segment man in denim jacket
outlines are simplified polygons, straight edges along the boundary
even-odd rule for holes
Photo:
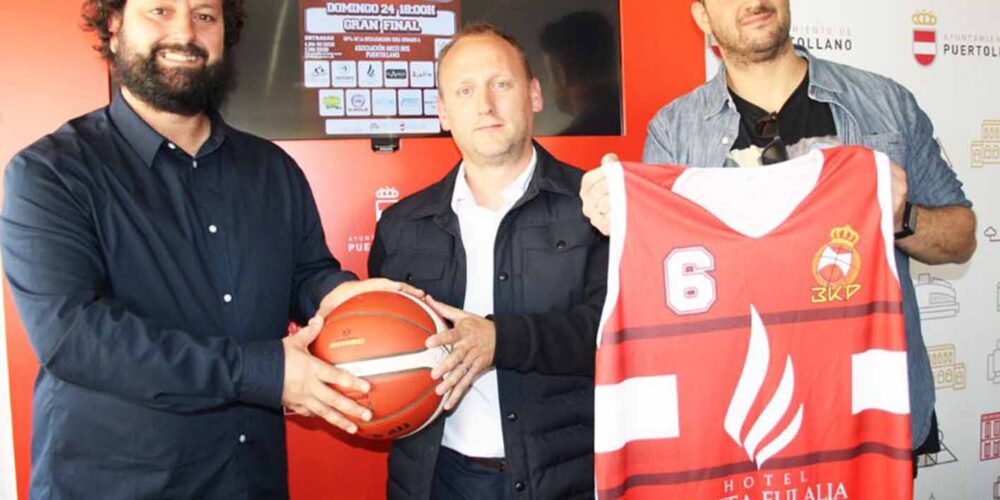
[[[945,160],[934,136],[932,123],[907,89],[888,78],[818,58],[791,43],[789,0],[702,0],[692,3],[692,14],[700,29],[716,38],[724,64],[715,78],[660,110],[650,122],[642,160],[646,163],[665,163],[709,167],[740,166],[753,162],[765,164],[833,143],[865,146],[886,153],[892,161],[893,206],[897,231],[895,254],[901,284],[906,325],[914,459],[918,453],[939,451],[933,416],[935,392],[927,351],[921,334],[919,314],[909,270],[909,257],[928,264],[967,262],[975,248],[975,216],[959,182]],[[608,191],[601,168],[585,176],[581,190],[585,213],[596,227],[607,234]],[[618,159],[608,154],[605,161]]]

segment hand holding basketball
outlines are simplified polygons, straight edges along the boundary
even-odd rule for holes
[[[441,395],[451,392],[443,407],[448,410],[453,409],[479,375],[493,365],[496,342],[496,331],[494,323],[487,319],[441,303],[428,296],[424,299],[438,314],[452,323],[453,327],[428,338],[426,342],[427,347],[450,346],[452,350],[430,374],[435,380],[443,377],[442,382],[436,387],[436,392]]]
[[[371,419],[371,411],[331,387],[335,386],[344,390],[366,393],[371,389],[367,382],[333,366],[311,355],[307,349],[319,333],[324,323],[318,316],[312,319],[307,326],[296,333],[283,339],[285,363],[282,403],[287,409],[304,416],[318,416],[349,433],[357,433],[357,425],[350,421],[346,416],[367,421]]]
[[[350,392],[344,393],[371,409],[371,419],[362,421],[347,415],[357,426],[356,435],[372,439],[395,439],[417,432],[436,418],[443,410],[443,397],[434,391],[435,382],[431,377],[431,371],[448,353],[444,347],[427,348],[426,339],[446,329],[445,322],[422,300],[400,291],[375,291],[356,295],[329,312],[315,341],[310,347],[310,352],[323,361],[370,383],[370,390],[364,393]]]

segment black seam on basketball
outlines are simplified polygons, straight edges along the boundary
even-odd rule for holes
[[[363,422],[362,427],[376,425],[406,412],[411,409],[424,399],[427,395],[435,389],[436,384],[431,384],[431,386],[414,399],[414,401],[392,413],[376,420],[372,420],[367,422]],[[423,368],[419,369],[414,369],[397,372],[392,372],[392,374],[399,374],[421,370],[427,368]]]
[[[437,332],[430,332],[422,326],[404,317],[390,314],[365,311],[363,312],[354,312],[344,313],[334,317],[328,318],[324,322],[328,322],[335,319],[358,316],[363,316],[387,318],[391,318],[411,325],[417,328],[429,336],[435,335]]]

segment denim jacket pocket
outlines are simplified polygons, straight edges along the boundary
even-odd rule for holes
[[[905,166],[908,154],[906,141],[902,134],[894,132],[865,135],[861,137],[861,145],[874,150],[879,151],[887,155],[891,161],[901,166]]]

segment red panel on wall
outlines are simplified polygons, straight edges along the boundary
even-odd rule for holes
[[[41,136],[54,130],[68,119],[108,103],[109,89],[106,66],[91,47],[97,39],[80,29],[80,0],[49,0],[44,2],[4,2],[0,9],[0,33],[4,34],[5,43],[0,44],[0,117],[0,164],[5,166],[12,155]],[[31,392],[38,364],[16,313],[7,288],[4,283],[8,364],[10,376],[15,458],[19,498],[27,499],[30,461]],[[6,445],[0,436],[0,447]]]
[[[0,162],[5,163],[13,153],[69,118],[107,103],[108,87],[105,67],[90,48],[95,39],[79,30],[79,0],[52,0],[45,2],[18,2],[1,8],[0,30],[17,43],[0,45],[0,67],[22,69],[0,73]],[[372,154],[367,140],[288,141],[279,143],[298,161],[309,179],[323,219],[329,246],[345,267],[363,275],[377,211],[397,196],[407,196],[443,176],[459,157],[450,139],[403,139],[399,153]],[[659,107],[704,81],[703,40],[690,18],[688,1],[630,0],[621,2],[625,131],[623,137],[543,137],[539,141],[559,158],[584,168],[595,166],[604,152],[615,151],[624,159],[639,159],[648,121]],[[295,419],[288,422],[291,493],[293,498],[330,498],[375,499],[384,497],[385,447],[346,438],[315,422]],[[30,397],[37,364],[8,295],[7,330],[19,495],[26,499],[29,471]]]

